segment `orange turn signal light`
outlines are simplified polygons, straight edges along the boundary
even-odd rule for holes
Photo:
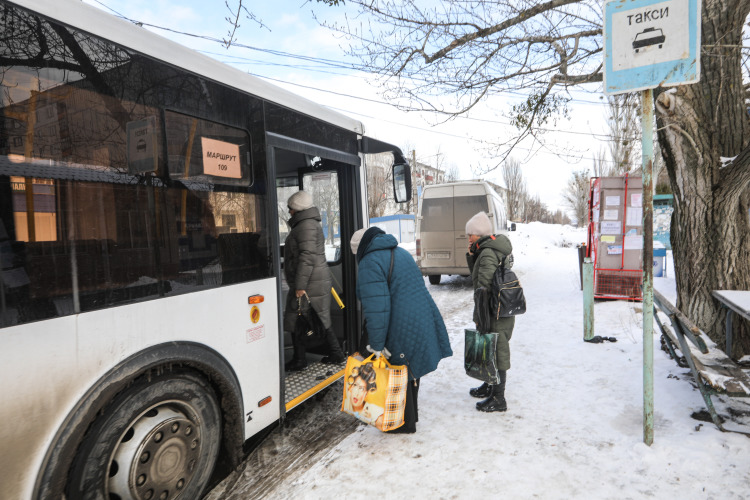
[[[264,406],[272,401],[272,397],[271,396],[267,396],[258,402],[258,407],[260,407]]]
[[[262,295],[254,295],[249,297],[248,298],[248,304],[258,304],[264,302],[264,296]]]

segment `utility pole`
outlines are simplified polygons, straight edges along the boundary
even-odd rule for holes
[[[417,170],[416,151],[414,148],[412,151],[412,199],[410,203],[410,214],[416,215],[418,208],[418,185],[416,181]]]

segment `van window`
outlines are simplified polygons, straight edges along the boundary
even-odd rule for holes
[[[489,212],[489,207],[486,195],[477,195],[473,196],[466,196],[454,197],[454,228],[458,231],[464,231],[466,223],[468,220],[480,211]]]
[[[443,198],[428,198],[423,200],[421,212],[422,217],[421,226],[421,231],[425,232],[432,231],[453,231],[453,218],[452,216],[454,204],[454,198],[449,197]]]

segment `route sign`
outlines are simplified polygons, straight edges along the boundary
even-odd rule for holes
[[[604,4],[604,93],[610,95],[647,89],[663,86],[671,86],[698,82],[700,73],[700,25],[701,19],[700,0],[610,0]]]

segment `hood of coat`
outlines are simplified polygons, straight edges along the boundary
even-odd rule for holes
[[[365,232],[360,241],[357,253],[357,263],[364,257],[364,255],[372,251],[378,250],[395,248],[399,244],[392,235],[386,233],[377,227],[371,227]]]
[[[309,219],[313,219],[319,222],[322,220],[320,213],[317,207],[312,207],[307,209],[295,212],[289,221],[289,226],[293,228],[296,225],[303,220]]]
[[[484,236],[475,242],[474,247],[479,251],[490,249],[496,250],[504,255],[508,255],[512,253],[512,245],[509,239],[505,235],[499,234],[492,236]]]

